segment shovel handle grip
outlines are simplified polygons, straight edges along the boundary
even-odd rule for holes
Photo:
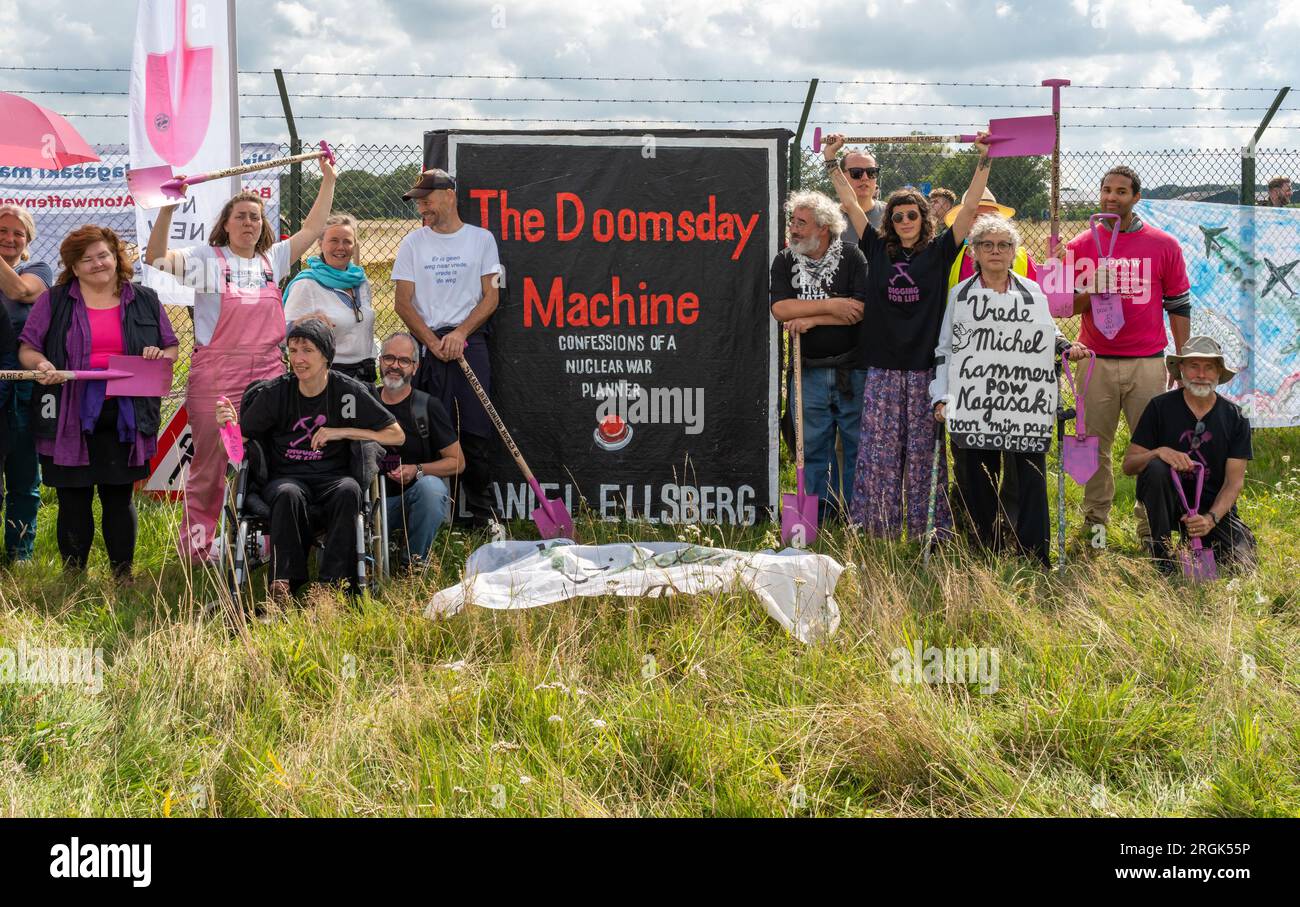
[[[117,370],[57,370],[53,373],[60,375],[66,380],[107,380],[131,377],[130,373]],[[36,381],[44,373],[38,370],[9,370],[0,372],[0,380],[9,381],[22,381],[29,380]]]
[[[315,151],[272,160],[245,164],[193,176],[180,177],[164,182],[162,188],[183,192],[186,186],[195,185],[210,181],[271,169],[285,165],[323,158],[334,165],[335,159],[333,151],[323,139],[319,144],[319,148]]]
[[[457,360],[476,395],[524,476],[531,485],[536,486],[536,480],[505,425],[474,372],[464,357],[460,356]],[[545,496],[535,487],[540,497],[545,501]]]

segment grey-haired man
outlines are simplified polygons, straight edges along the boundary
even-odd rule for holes
[[[1214,552],[1217,563],[1235,563],[1248,569],[1254,565],[1255,538],[1237,514],[1236,504],[1244,485],[1247,461],[1252,459],[1251,428],[1240,407],[1215,392],[1215,387],[1231,381],[1236,372],[1226,366],[1220,346],[1210,337],[1194,336],[1185,341],[1180,354],[1166,356],[1167,371],[1182,387],[1153,397],[1141,415],[1122,464],[1124,473],[1137,476],[1137,498],[1145,505],[1152,534],[1152,554],[1161,570],[1172,573],[1171,532],[1177,526],[1183,538],[1201,538]],[[1195,505],[1195,475],[1198,465],[1204,469],[1204,486],[1199,509],[1188,515],[1173,484],[1175,477],[1182,482],[1189,505]]]

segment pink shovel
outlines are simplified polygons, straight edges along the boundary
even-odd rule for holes
[[[796,471],[796,494],[782,494],[781,513],[781,537],[783,544],[804,548],[812,544],[817,537],[819,500],[818,496],[806,494],[803,434],[800,334],[795,332],[793,342],[793,369],[795,385]]]
[[[539,507],[530,514],[543,539],[562,538],[574,539],[574,527],[572,518],[561,500],[549,500],[516,445],[483,387],[465,358],[461,356],[458,361],[476,395],[539,501]]]
[[[213,84],[213,49],[209,47],[189,47],[187,43],[187,0],[175,0],[173,47],[164,53],[148,53],[145,63],[145,128],[150,144],[158,155],[170,165],[182,166],[194,159],[206,136],[211,115]]]
[[[325,141],[321,141],[317,151],[271,160],[241,165],[192,176],[177,176],[170,166],[163,165],[155,167],[129,169],[126,174],[129,189],[138,207],[152,209],[175,205],[185,196],[185,191],[188,186],[278,167],[304,161],[322,158],[334,165],[335,157],[331,148]]]
[[[989,157],[1033,156],[1051,154],[1055,141],[1055,123],[1053,115],[994,119],[989,121]],[[976,133],[955,135],[929,136],[912,135],[902,136],[856,136],[846,137],[846,143],[855,144],[884,143],[921,144],[942,143],[973,143],[977,137]],[[815,153],[821,151],[823,130],[818,126],[814,131],[813,144]]]
[[[1066,473],[1080,485],[1084,485],[1099,468],[1099,439],[1095,436],[1087,436],[1085,421],[1085,401],[1086,393],[1095,364],[1095,354],[1090,351],[1089,365],[1080,387],[1076,389],[1068,358],[1068,352],[1062,354],[1064,372],[1076,400],[1076,435],[1065,435],[1062,439],[1062,462]]]
[[[1180,550],[1179,558],[1184,576],[1196,582],[1204,582],[1216,579],[1218,574],[1213,549],[1205,546],[1201,537],[1190,538],[1190,550]],[[1188,516],[1198,515],[1204,485],[1205,467],[1199,462],[1193,461],[1193,467],[1196,474],[1195,497],[1190,507],[1183,488],[1181,474],[1175,470],[1171,470],[1171,477],[1179,498]]]
[[[1059,243],[1060,125],[1060,88],[1071,83],[1065,79],[1047,79],[1042,84],[1052,88],[1054,130],[1055,134],[1052,151],[1051,194],[1051,229],[1048,251],[1048,259],[1038,266],[1039,281],[1048,300],[1050,314],[1056,318],[1070,318],[1073,314],[1074,290],[1066,263],[1055,257]]]
[[[1093,321],[1098,330],[1108,339],[1113,339],[1123,327],[1125,321],[1121,295],[1114,292],[1090,294],[1090,304]],[[1097,266],[1099,271],[1112,260],[1119,233],[1120,215],[1111,213],[1099,213],[1090,216],[1090,226],[1098,256]],[[1100,221],[1112,220],[1109,250],[1103,256],[1101,238],[1098,228]]]
[[[169,394],[172,383],[172,361],[167,359],[146,360],[142,356],[109,356],[108,369],[94,370],[63,370],[59,372],[67,380],[89,381],[101,380],[106,382],[106,397],[161,397]],[[36,370],[0,371],[0,380],[36,380],[41,373]]]
[[[230,462],[237,465],[243,462],[245,453],[242,437],[242,432],[237,422],[227,421],[219,428],[219,435]],[[218,399],[226,404],[232,405],[229,399],[223,396]]]

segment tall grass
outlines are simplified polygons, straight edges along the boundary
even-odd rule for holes
[[[324,593],[276,623],[231,630],[198,614],[214,591],[211,577],[182,568],[174,554],[175,510],[166,504],[142,504],[137,586],[113,587],[101,548],[84,577],[62,577],[50,520],[42,519],[35,564],[0,573],[0,646],[102,646],[107,660],[102,693],[71,686],[0,684],[0,814],[140,816],[497,815],[666,816],[1295,815],[1300,812],[1300,615],[1295,577],[1300,563],[1300,461],[1288,462],[1300,432],[1259,432],[1242,512],[1261,540],[1260,571],[1198,588],[1158,577],[1131,544],[1132,481],[1121,479],[1111,550],[1048,575],[1016,559],[989,559],[952,547],[922,566],[916,545],[872,542],[842,531],[827,532],[818,547],[849,565],[836,594],[844,616],[838,635],[815,648],[793,642],[745,592],[646,600],[584,599],[524,612],[470,611],[437,623],[420,615],[433,590],[457,581],[466,555],[484,538],[444,532],[433,568],[354,605]],[[891,679],[892,652],[920,641],[924,646],[996,648],[1001,658],[998,690],[985,696],[977,684],[905,684]],[[585,538],[603,541],[666,537],[751,549],[776,542],[772,528],[657,527],[582,521]]]

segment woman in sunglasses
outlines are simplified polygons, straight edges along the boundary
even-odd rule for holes
[[[934,355],[948,295],[947,275],[974,221],[989,174],[987,133],[980,133],[975,143],[980,157],[957,219],[937,237],[925,195],[914,189],[900,189],[889,195],[880,229],[874,232],[847,176],[840,169],[836,158],[846,139],[842,134],[829,135],[823,147],[826,165],[840,200],[861,240],[860,246],[868,261],[868,293],[862,325],[861,368],[866,368],[860,442],[850,517],[874,537],[897,538],[905,522],[909,538],[920,540],[926,525],[932,461],[938,429],[930,408],[929,385],[934,376]],[[937,494],[933,524],[942,536],[951,535],[952,517],[945,494]],[[939,490],[947,485],[947,458],[940,458]]]
[[[336,357],[330,368],[369,385],[376,382],[376,350],[371,286],[364,270],[358,265],[357,222],[350,214],[330,214],[320,241],[320,256],[308,258],[308,266],[286,284],[284,313],[288,326],[310,317],[317,318],[332,326],[336,345]]]
[[[840,170],[846,175],[861,209],[866,212],[868,223],[873,232],[880,227],[884,215],[885,203],[878,199],[880,169],[874,157],[864,152],[851,151],[839,159]],[[846,245],[858,245],[860,234],[850,221],[841,235],[841,242]]]

